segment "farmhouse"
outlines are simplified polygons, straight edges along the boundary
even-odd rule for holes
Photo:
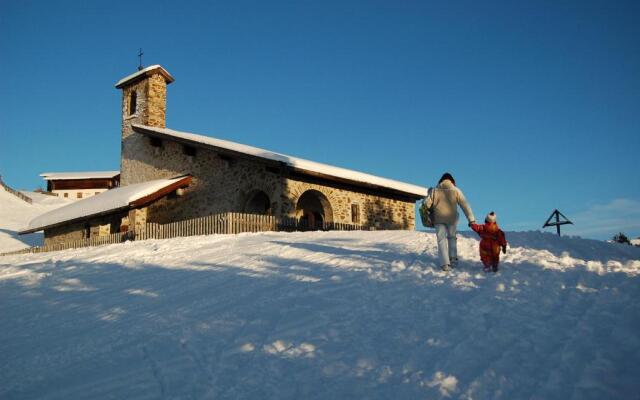
[[[415,229],[415,201],[426,196],[426,188],[347,169],[315,162],[208,136],[166,128],[166,103],[167,85],[175,80],[161,65],[153,65],[138,71],[118,81],[114,87],[122,91],[121,117],[122,121],[121,140],[120,187],[76,203],[74,208],[64,207],[35,219],[24,233],[45,230],[45,245],[132,229],[142,221],[162,224],[226,212],[273,215],[277,218],[295,218],[313,227],[328,223],[352,224],[378,229]],[[100,199],[108,195],[108,202]]]
[[[47,192],[57,196],[72,199],[81,199],[96,195],[105,191],[119,186],[120,171],[95,171],[93,172],[50,172],[39,174],[47,183]]]

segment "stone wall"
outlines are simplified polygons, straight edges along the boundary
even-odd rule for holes
[[[135,179],[145,180],[174,177],[178,175],[189,174],[193,176],[192,182],[182,196],[169,196],[149,206],[148,217],[149,222],[164,223],[230,211],[243,213],[251,195],[256,190],[262,190],[274,203],[282,196],[283,178],[277,173],[269,172],[264,164],[241,158],[232,158],[218,153],[210,149],[198,148],[195,156],[185,156],[182,144],[164,140],[160,151],[157,154],[148,142],[145,150],[137,152]]]
[[[185,190],[183,196],[169,196],[149,206],[147,218],[148,222],[165,223],[228,211],[245,212],[245,206],[255,191],[263,191],[272,202],[271,213],[277,216],[298,216],[296,206],[301,195],[308,190],[316,190],[326,196],[331,205],[332,213],[325,219],[336,222],[352,223],[352,204],[357,204],[360,212],[359,223],[382,229],[414,229],[414,202],[391,196],[376,195],[353,188],[349,190],[325,184],[312,183],[290,177],[284,170],[256,160],[228,156],[209,148],[197,148],[195,157],[184,154],[183,144],[163,139],[161,148],[152,148],[149,138],[141,134],[133,134],[141,136],[135,154],[138,159],[126,161],[136,166],[130,170],[132,181],[143,181],[189,174],[193,176],[192,184]]]
[[[332,216],[326,220],[343,223],[353,223],[358,220],[361,225],[374,227],[378,229],[404,229],[413,230],[415,226],[415,203],[410,201],[400,199],[389,196],[374,195],[355,190],[347,190],[298,180],[286,179],[286,194],[283,199],[282,209],[284,215],[300,216],[296,209],[296,205],[301,195],[308,190],[315,190],[323,194],[328,199],[332,209]],[[352,215],[352,204],[358,205],[359,216],[354,219]]]
[[[132,123],[164,128],[166,123],[166,82],[161,74],[157,73],[149,77],[123,88],[122,93],[122,126],[121,171],[121,186],[146,181],[139,174],[133,173],[138,167],[135,153],[146,146],[145,138],[133,132]],[[130,114],[130,96],[134,90],[137,95],[136,110],[135,114]]]
[[[71,241],[84,239],[86,235],[85,232],[85,224],[83,222],[46,229],[44,231],[44,246],[50,246],[65,243]]]
[[[121,222],[126,213],[122,212],[114,214],[95,218],[88,221],[84,221],[62,226],[50,228],[44,230],[44,245],[49,246],[87,238],[87,233],[92,237],[103,236],[118,232],[120,227]]]

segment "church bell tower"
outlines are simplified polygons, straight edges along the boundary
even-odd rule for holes
[[[175,80],[169,72],[159,65],[153,65],[145,68],[140,67],[138,71],[122,79],[116,83],[115,87],[122,90],[121,123],[122,142],[121,153],[121,187],[146,180],[142,177],[138,177],[132,169],[138,157],[143,154],[144,138],[132,129],[132,124],[166,128],[166,86]]]

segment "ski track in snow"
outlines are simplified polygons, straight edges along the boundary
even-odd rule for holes
[[[497,274],[483,274],[477,252],[478,240],[466,234],[459,238],[460,267],[449,274],[437,269],[436,240],[432,233],[385,231],[240,234],[147,241],[50,253],[0,257],[0,399],[297,399],[356,398],[379,399],[570,399],[637,398],[640,386],[635,370],[640,361],[639,248],[533,232],[508,234],[511,246]]]

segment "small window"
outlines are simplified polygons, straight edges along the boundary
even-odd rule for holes
[[[67,198],[69,197],[69,193],[64,193],[64,197]]]
[[[77,198],[79,199],[83,198],[83,194],[82,192],[78,192],[77,194]]]
[[[222,164],[224,168],[228,168],[231,167],[233,159],[232,158],[228,156],[223,154],[219,154],[218,156],[222,162]]]
[[[137,93],[134,91],[133,90],[130,94],[129,103],[129,115],[132,115],[136,113],[137,105]]]
[[[196,148],[192,146],[184,145],[183,148],[183,153],[188,156],[193,157],[195,157],[196,153]]]
[[[357,224],[361,223],[360,222],[360,215],[359,204],[352,204],[351,207],[351,217],[352,223]]]
[[[280,172],[281,172],[279,168],[269,166],[265,168],[266,171],[272,173],[276,174],[280,174]]]
[[[150,143],[152,147],[156,147],[157,148],[162,147],[162,140],[158,138],[154,137],[151,137],[150,139]]]

